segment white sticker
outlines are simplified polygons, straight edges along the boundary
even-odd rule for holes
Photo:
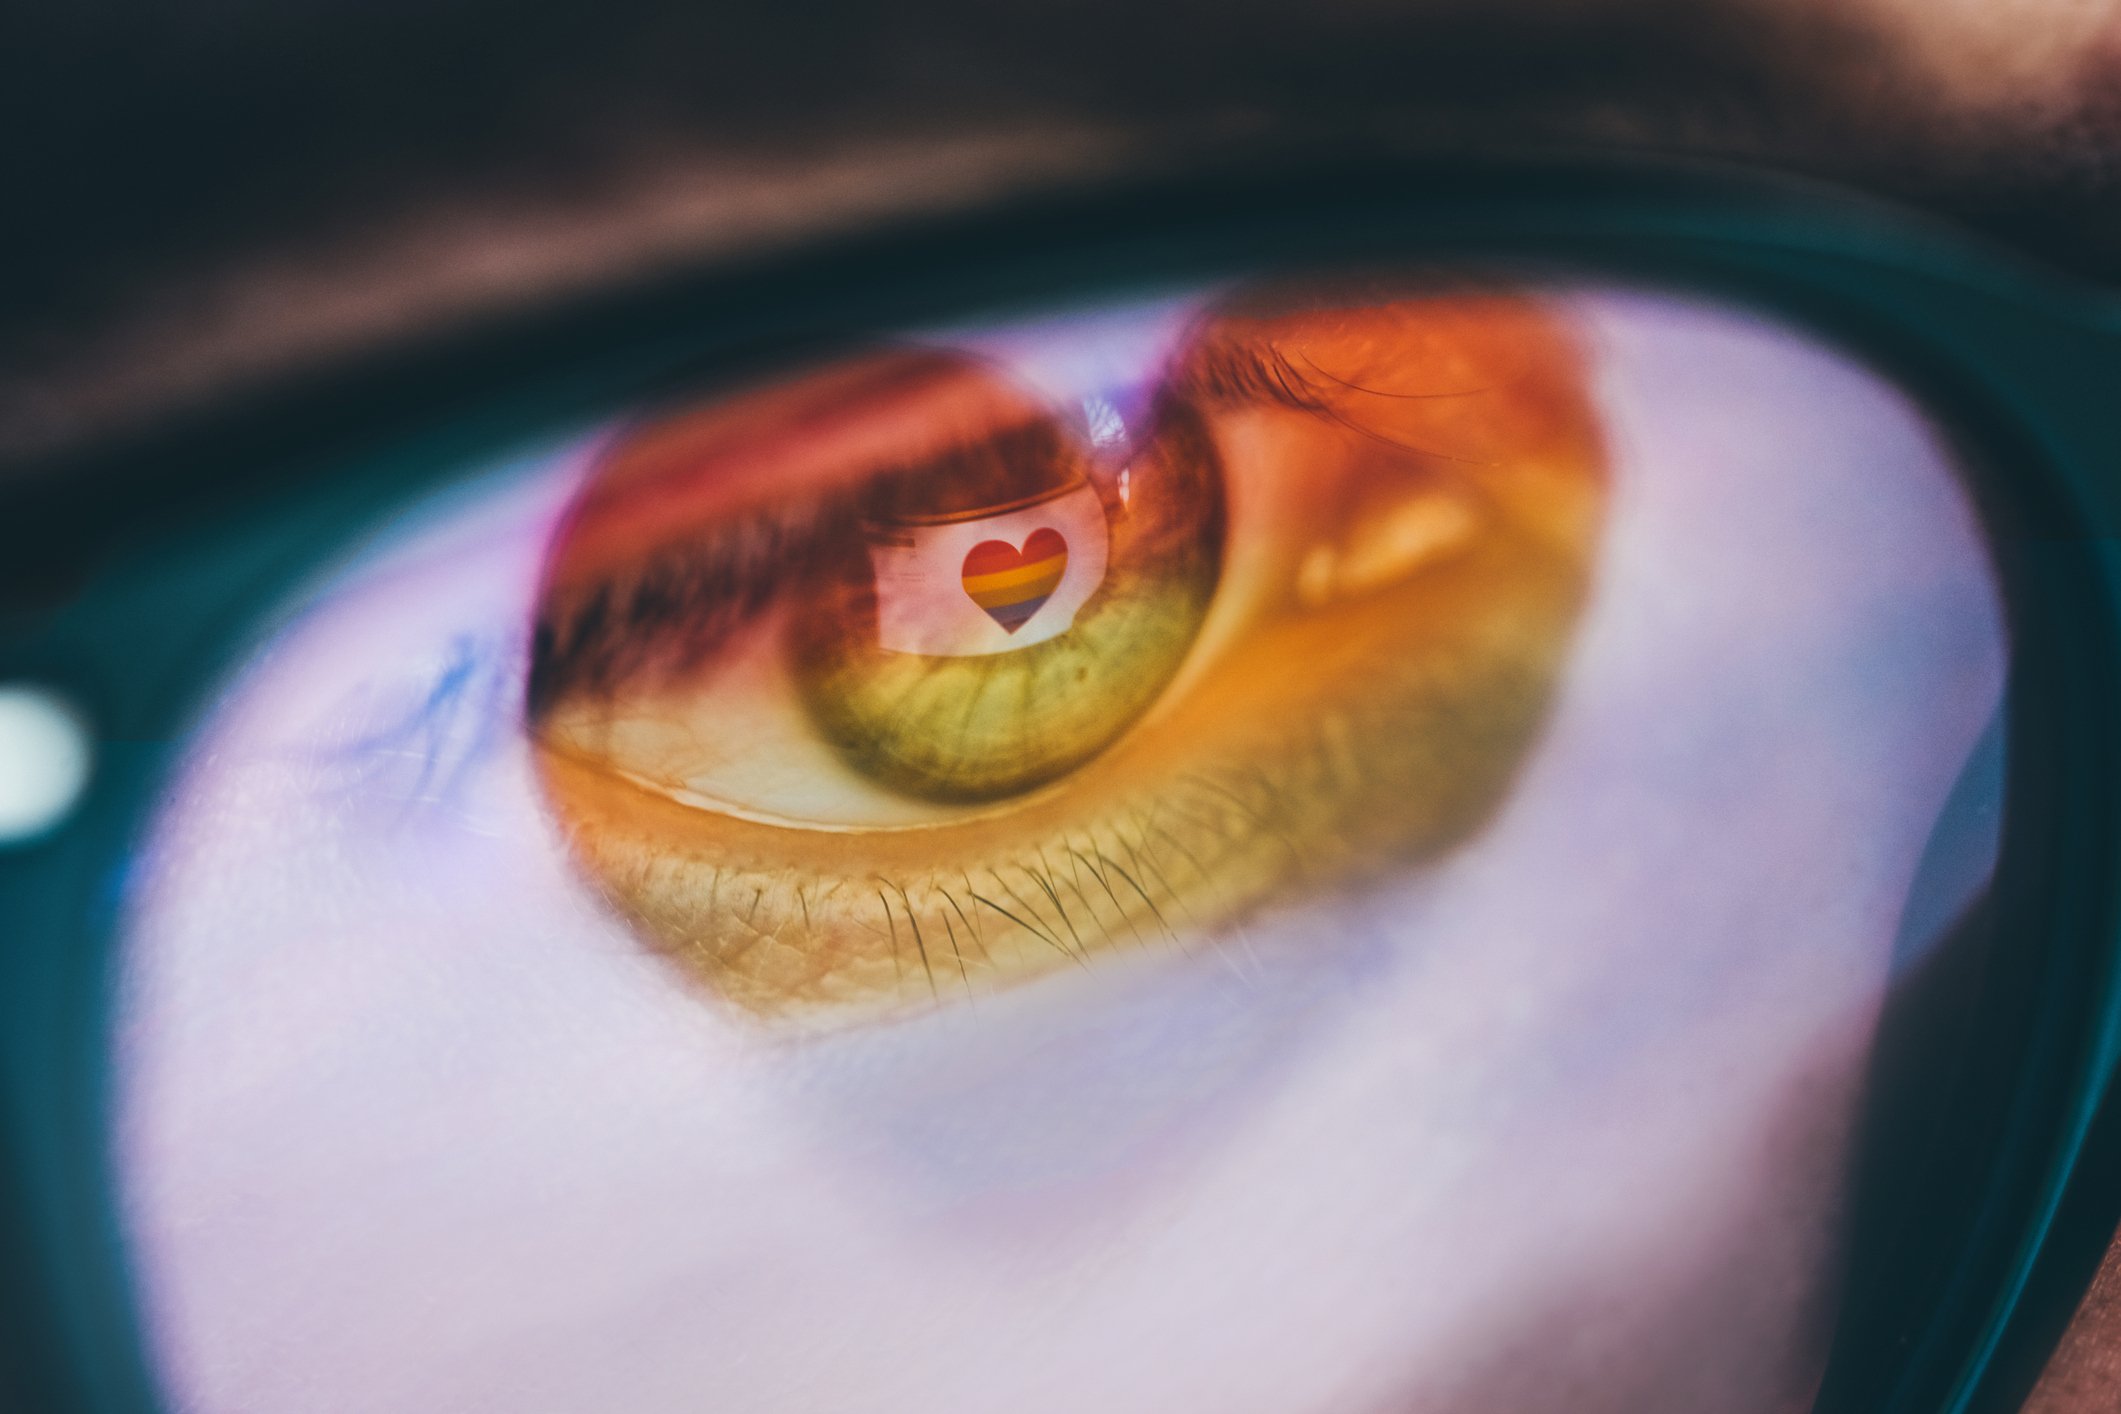
[[[1071,628],[1077,612],[1103,581],[1107,567],[1109,534],[1103,506],[1093,486],[1081,481],[1032,502],[930,522],[881,524],[870,528],[870,552],[876,583],[880,644],[885,650],[934,656],[981,656],[1007,652],[1050,640]]]

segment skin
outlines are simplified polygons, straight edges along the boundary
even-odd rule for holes
[[[565,866],[522,735],[481,707],[506,677],[570,458],[439,517],[332,586],[230,685],[144,847],[113,1043],[127,1060],[112,1118],[121,1201],[157,1368],[184,1409],[299,1408],[319,1388],[348,1408],[527,1411],[742,1409],[1220,1411],[1224,1414],[1794,1414],[1808,1407],[1829,1316],[1848,1137],[1877,1012],[1940,806],[1999,699],[2004,645],[1976,518],[1915,407],[1822,342],[1681,300],[1603,290],[1564,306],[1596,365],[1612,476],[1595,582],[1546,726],[1493,817],[1454,850],[1345,890],[1299,887],[1230,930],[1107,949],[1038,980],[946,1004],[892,1023],[789,1038],[691,990]],[[1400,774],[1409,807],[1476,771],[1413,787],[1426,757],[1357,746],[1363,715],[1406,696],[1375,671],[1347,681],[1333,712],[1230,711],[1231,731],[1309,719],[1322,748],[1229,782],[1235,799],[1319,806],[1343,786]],[[1165,795],[1163,895],[1241,881],[1198,848],[1203,802]],[[1418,596],[1493,563],[1479,533],[1399,587]],[[1086,949],[1098,942],[1095,885],[1040,860]],[[1305,672],[1264,674],[1260,689],[1303,688],[1339,637],[1290,622]],[[1280,864],[1326,866],[1353,829],[1316,842],[1289,816]],[[1398,627],[1476,625],[1484,613],[1405,614]],[[1437,663],[1441,703],[1483,677]],[[1172,695],[1173,722],[1216,692]]]
[[[0,48],[0,87],[15,114],[0,154],[18,225],[0,303],[0,475],[32,479],[117,441],[302,380],[326,378],[423,339],[481,328],[516,310],[687,261],[781,249],[899,217],[975,208],[1054,185],[1245,160],[1260,149],[1360,132],[1422,146],[1501,140],[1705,154],[1824,176],[1934,209],[2096,280],[2121,276],[2121,193],[2102,168],[2121,128],[2121,17],[2103,3],[1910,0],[1776,4],[1552,3],[1213,7],[1076,6],[1060,12],[926,1],[816,19],[788,6],[740,17],[676,4],[538,15],[471,0],[435,16],[428,7],[343,6],[285,24],[266,10],[209,2],[149,18],[56,6]],[[2121,1393],[2121,1309],[2112,1262],[2029,1408],[2050,1412],[2111,1408]]]

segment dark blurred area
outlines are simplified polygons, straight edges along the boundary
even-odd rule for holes
[[[663,246],[716,250],[743,229],[771,241],[811,227],[814,195],[773,185],[820,166],[873,177],[859,214],[984,198],[989,187],[1252,160],[1349,138],[1415,148],[1558,146],[1723,156],[1840,178],[1951,211],[2093,274],[2121,269],[2121,238],[2101,135],[2115,127],[2112,48],[2078,55],[2079,93],[1970,118],[1900,50],[1892,20],[1846,5],[1617,0],[1606,4],[1240,4],[794,3],[772,5],[400,3],[193,3],[16,7],[0,32],[0,174],[10,208],[0,306],[0,457],[35,459],[263,377],[406,334],[416,318],[474,320],[505,302],[586,286],[645,257],[623,223],[654,225]],[[392,299],[405,265],[424,267],[424,294]],[[658,207],[658,191],[688,193],[683,217]],[[319,328],[274,332],[262,311]],[[920,152],[954,149],[944,176]],[[716,206],[750,192],[743,220]]]

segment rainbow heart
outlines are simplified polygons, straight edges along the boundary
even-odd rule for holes
[[[1055,529],[1039,528],[1027,537],[1020,550],[1001,540],[981,541],[969,550],[961,567],[964,592],[1006,631],[1013,634],[1038,611],[1054,591],[1065,573],[1068,557],[1067,540]]]

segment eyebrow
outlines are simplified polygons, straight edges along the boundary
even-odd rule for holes
[[[972,209],[1071,184],[1221,162],[1352,135],[1419,148],[1540,143],[1725,155],[1838,177],[1951,212],[2102,278],[2121,272],[2121,202],[2089,187],[2092,156],[2112,130],[2121,48],[2093,46],[2052,59],[2068,79],[2035,118],[1962,113],[1884,18],[1820,0],[1787,4],[1453,0],[1386,14],[1352,0],[1291,7],[1274,0],[1156,6],[1092,0],[1059,17],[988,0],[923,0],[882,8],[747,7],[740,13],[648,0],[571,16],[471,0],[443,9],[342,5],[285,13],[200,1],[113,24],[107,15],[60,6],[0,66],[18,121],[0,159],[21,228],[0,292],[0,462],[30,468],[440,333],[475,331],[522,308],[656,272],[827,238],[890,219]]]

